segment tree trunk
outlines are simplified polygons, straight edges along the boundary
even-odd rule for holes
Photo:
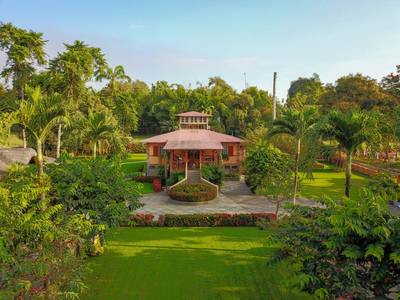
[[[25,127],[24,129],[23,127],[22,132],[23,144],[23,148],[27,148],[26,132],[26,131]]]
[[[37,169],[40,186],[42,186],[44,177],[43,155],[42,150],[42,141],[38,139],[37,142],[37,147],[36,152],[37,150],[36,162],[38,170]],[[40,197],[42,208],[43,211],[46,207],[45,200],[45,193],[43,190],[40,194]]]
[[[96,158],[97,146],[97,142],[94,142],[93,149],[93,157]]]
[[[57,139],[57,143],[56,158],[58,159],[60,156],[61,144],[62,128],[62,124],[59,124],[58,126]]]
[[[298,185],[299,178],[298,174],[299,168],[300,155],[301,147],[301,141],[299,138],[297,141],[297,145],[295,161],[295,165],[294,180],[294,185],[293,200],[293,204],[296,204],[296,200]]]
[[[279,216],[280,202],[279,195],[276,200],[276,207],[275,212],[276,220],[277,220],[279,219],[278,214]]]
[[[350,152],[347,153],[346,166],[346,172],[345,191],[345,195],[346,197],[350,197],[350,187],[351,183],[352,167],[352,153]]]
[[[44,174],[43,165],[43,159],[42,144],[41,140],[37,140],[37,154],[36,161],[38,169],[38,174],[40,177]]]

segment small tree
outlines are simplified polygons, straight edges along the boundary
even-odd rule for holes
[[[352,169],[352,162],[353,156],[357,149],[364,143],[374,143],[380,136],[378,129],[377,120],[375,115],[359,111],[349,111],[345,112],[335,111],[331,111],[326,118],[326,126],[324,129],[326,136],[337,141],[339,145],[339,149],[345,151],[346,155],[346,172],[345,195],[350,198],[350,192]]]
[[[293,137],[296,143],[295,150],[294,180],[293,189],[293,203],[295,203],[296,199],[299,182],[299,169],[301,154],[302,145],[303,141],[315,131],[318,120],[318,116],[316,108],[308,108],[299,111],[292,109],[288,109],[284,110],[281,117],[277,119],[273,122],[273,126],[269,133],[269,136],[273,136],[279,134],[285,134]]]

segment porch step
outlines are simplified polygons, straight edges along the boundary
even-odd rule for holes
[[[188,170],[187,178],[187,182],[190,183],[199,183],[201,181],[200,178],[200,171],[198,170]]]

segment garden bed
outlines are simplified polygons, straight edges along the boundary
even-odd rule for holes
[[[169,196],[173,199],[178,201],[189,202],[199,202],[208,201],[212,200],[217,197],[217,189],[216,189],[210,185],[206,184],[198,183],[200,184],[183,184],[173,188],[169,192]]]

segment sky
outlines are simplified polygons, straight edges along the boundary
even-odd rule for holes
[[[400,10],[400,0],[393,1],[385,0],[307,0],[287,1],[191,0],[108,1],[46,0],[19,1],[0,0],[0,22],[12,22],[15,26],[42,32],[47,42],[46,49],[49,59],[65,49],[63,43],[71,43],[78,39],[103,50],[110,65],[123,65],[130,78],[142,80],[150,84],[158,80],[195,87],[197,82],[207,84],[209,77],[220,76],[239,91],[245,87],[244,72],[249,85],[272,91],[272,79],[274,70],[278,73],[277,94],[279,99],[285,98],[291,82],[299,77],[309,77],[316,72],[324,83],[333,83],[337,78],[350,73],[360,73],[379,79],[395,70],[395,65],[400,64],[400,26],[398,21]],[[0,54],[0,67],[4,66],[5,56]]]

